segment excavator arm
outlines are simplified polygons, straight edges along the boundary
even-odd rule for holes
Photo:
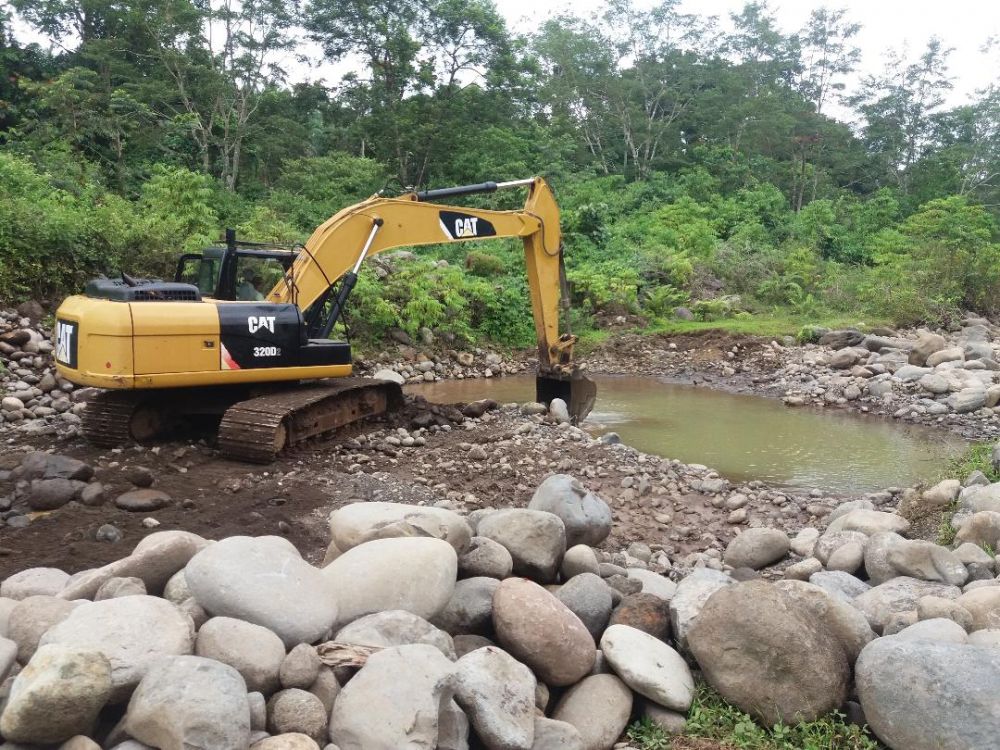
[[[292,303],[315,316],[322,308],[327,316],[319,331],[327,336],[338,318],[356,281],[361,264],[368,257],[399,247],[500,238],[522,238],[539,354],[537,399],[546,403],[557,397],[565,399],[573,416],[580,421],[592,408],[596,392],[592,382],[583,377],[573,359],[574,335],[560,332],[559,314],[562,286],[562,247],[558,208],[551,190],[542,177],[503,183],[490,183],[411,193],[395,198],[375,196],[338,212],[313,232],[284,278],[267,295],[268,302]],[[529,192],[523,210],[500,211],[444,205],[430,202],[438,199],[526,186]]]

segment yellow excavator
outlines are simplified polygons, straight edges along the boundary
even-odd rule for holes
[[[95,445],[111,447],[133,440],[147,443],[180,418],[206,416],[218,420],[218,445],[226,456],[266,464],[286,447],[356,421],[397,409],[403,402],[401,387],[388,381],[353,377],[350,344],[329,338],[344,315],[362,263],[371,256],[398,247],[500,238],[522,238],[538,345],[537,399],[545,404],[562,397],[575,420],[582,420],[593,406],[597,389],[573,360],[574,335],[560,332],[559,303],[567,304],[558,207],[547,181],[537,178],[409,192],[393,199],[377,195],[340,211],[315,230],[305,244],[291,249],[240,241],[227,229],[225,246],[181,256],[173,282],[122,277],[91,280],[82,295],[69,296],[57,310],[55,334],[56,365],[60,374],[74,384],[104,389],[88,402],[83,418],[83,434]],[[522,187],[529,193],[522,210],[489,210],[452,206],[432,201]]]

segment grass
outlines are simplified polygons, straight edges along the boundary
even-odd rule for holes
[[[963,480],[971,473],[976,470],[981,471],[992,482],[1000,481],[1000,474],[993,467],[991,457],[994,443],[990,442],[972,443],[965,452],[951,460],[946,466],[941,479],[950,478],[956,478]]]
[[[627,739],[641,750],[679,750],[696,747],[715,748],[719,750],[880,750],[883,746],[865,729],[845,722],[843,715],[836,713],[818,720],[791,725],[780,724],[772,728],[762,727],[749,716],[727,702],[706,685],[700,683],[689,715],[685,735],[680,737],[670,735],[648,720],[634,723],[628,730]],[[712,741],[703,745],[691,741],[696,739]]]

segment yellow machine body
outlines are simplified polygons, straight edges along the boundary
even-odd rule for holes
[[[350,376],[352,364],[270,367],[247,369],[229,369],[224,364],[217,305],[237,304],[217,300],[163,302],[153,301],[124,302],[74,295],[64,301],[58,311],[56,368],[61,375],[76,384],[108,389],[148,389],[274,382]],[[68,355],[75,347],[75,368]],[[60,360],[60,349],[67,355]]]

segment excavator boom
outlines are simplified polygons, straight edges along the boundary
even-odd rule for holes
[[[315,230],[287,274],[267,295],[268,302],[293,303],[304,311],[329,301],[326,334],[332,328],[354,283],[360,264],[368,257],[399,247],[506,238],[520,238],[523,242],[538,350],[539,367],[536,397],[545,404],[558,397],[566,401],[572,418],[581,422],[593,406],[596,390],[591,382],[583,377],[572,356],[576,337],[560,331],[560,305],[563,289],[562,245],[559,210],[549,185],[542,177],[500,183],[488,183],[405,194],[397,198],[374,197],[339,212]],[[432,200],[520,187],[529,189],[525,205],[521,210],[493,210],[437,204]],[[341,281],[340,295],[334,293],[334,283]]]

